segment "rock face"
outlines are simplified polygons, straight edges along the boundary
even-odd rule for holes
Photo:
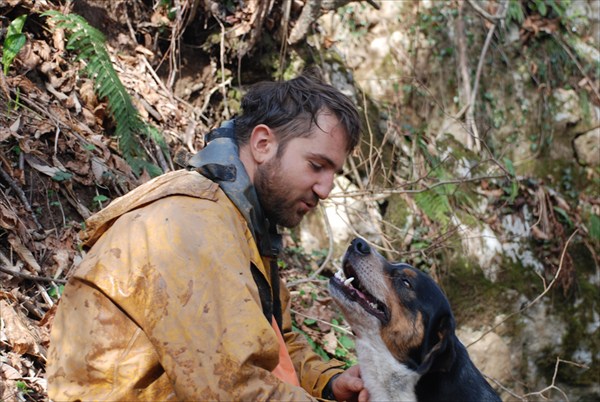
[[[458,335],[467,344],[479,337],[499,314],[512,314],[510,329],[490,333],[468,349],[478,368],[520,396],[549,386],[557,358],[585,364],[589,370],[560,366],[556,384],[567,394],[588,397],[598,390],[589,383],[600,357],[597,326],[600,302],[598,289],[596,251],[580,256],[586,247],[576,237],[568,250],[574,262],[576,296],[567,296],[559,289],[553,289],[523,314],[518,311],[545,290],[557,266],[564,243],[554,241],[562,236],[566,239],[580,221],[588,222],[599,214],[597,203],[577,200],[577,190],[596,200],[599,192],[590,187],[596,182],[600,163],[600,115],[592,86],[597,80],[597,68],[588,69],[587,76],[567,81],[553,68],[576,59],[588,68],[599,60],[600,0],[573,0],[562,27],[538,24],[551,22],[539,15],[527,16],[536,34],[524,39],[524,27],[513,24],[502,28],[502,57],[491,47],[485,59],[475,102],[475,120],[489,153],[467,154],[462,146],[473,136],[466,120],[457,78],[460,74],[456,43],[459,33],[455,13],[441,2],[425,1],[417,2],[383,1],[379,14],[356,7],[320,18],[322,33],[341,54],[361,90],[380,105],[386,120],[378,122],[387,139],[398,151],[391,191],[381,198],[383,220],[372,229],[351,227],[346,224],[360,216],[364,222],[381,220],[360,206],[354,219],[339,211],[355,209],[354,205],[327,207],[332,225],[337,250],[343,250],[349,237],[382,231],[401,258],[453,284],[454,309],[466,319]],[[472,10],[472,2],[489,11],[498,5],[498,1],[464,2],[465,28],[468,35],[468,66],[472,79],[486,35],[472,24],[482,17]],[[523,42],[542,46],[542,34],[560,35],[560,29],[568,29],[575,38],[568,44],[571,54],[556,55],[565,48],[557,45],[543,55],[523,52]],[[443,182],[449,178],[465,180],[447,194],[440,190],[436,197],[418,199],[419,191],[435,182],[433,176]],[[444,257],[432,257],[438,239],[452,231],[451,240],[440,245],[448,250]],[[499,164],[503,164],[505,178],[466,182],[478,177],[497,176]],[[488,170],[484,157],[490,155],[497,163]],[[563,398],[557,390],[543,394],[551,399]],[[439,214],[427,213],[424,201]],[[326,237],[317,242],[321,248],[327,245]],[[579,241],[579,251],[570,249]],[[578,180],[590,182],[578,187]],[[491,288],[502,290],[485,294]]]
[[[477,368],[488,377],[502,384],[506,384],[510,379],[512,375],[512,366],[510,348],[504,339],[496,333],[492,332],[483,335],[483,331],[474,329],[469,327],[462,327],[457,330],[457,336],[467,348],[469,355]],[[492,386],[496,384],[491,381]]]
[[[596,128],[577,137],[574,141],[574,146],[577,159],[579,163],[586,166],[595,167],[600,166],[600,128]]]
[[[556,124],[560,126],[564,126],[568,124],[574,124],[578,122],[582,119],[582,111],[579,102],[579,98],[576,91],[569,89],[558,88],[553,93],[553,98],[558,109],[553,118]]]

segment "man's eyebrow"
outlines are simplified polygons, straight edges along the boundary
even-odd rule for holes
[[[322,154],[316,153],[310,153],[309,156],[313,158],[319,159],[323,161],[328,165],[336,170],[335,173],[339,175],[343,174],[343,166],[337,168],[336,165],[333,160],[332,160],[328,157]]]

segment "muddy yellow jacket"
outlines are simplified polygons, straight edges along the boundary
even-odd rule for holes
[[[289,295],[284,285],[280,286],[283,311],[283,337],[302,387],[283,382],[271,372],[278,364],[279,346],[276,332],[263,314],[257,286],[250,271],[251,263],[270,280],[267,269],[244,218],[218,185],[195,172],[177,171],[159,177],[118,199],[87,221],[84,240],[91,248],[65,288],[53,325],[47,368],[49,397],[54,401],[75,400],[161,400],[246,400],[305,400],[320,396],[330,377],[342,371],[340,362],[324,362],[313,352],[300,334],[291,331]]]

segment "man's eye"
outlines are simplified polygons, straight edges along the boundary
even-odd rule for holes
[[[323,166],[317,163],[313,162],[309,162],[311,166],[312,169],[316,171],[320,171],[323,167]]]

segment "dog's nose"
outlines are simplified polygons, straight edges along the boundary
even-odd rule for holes
[[[353,240],[351,244],[353,249],[357,252],[364,255],[370,254],[370,248],[366,241],[360,238],[357,238]]]

